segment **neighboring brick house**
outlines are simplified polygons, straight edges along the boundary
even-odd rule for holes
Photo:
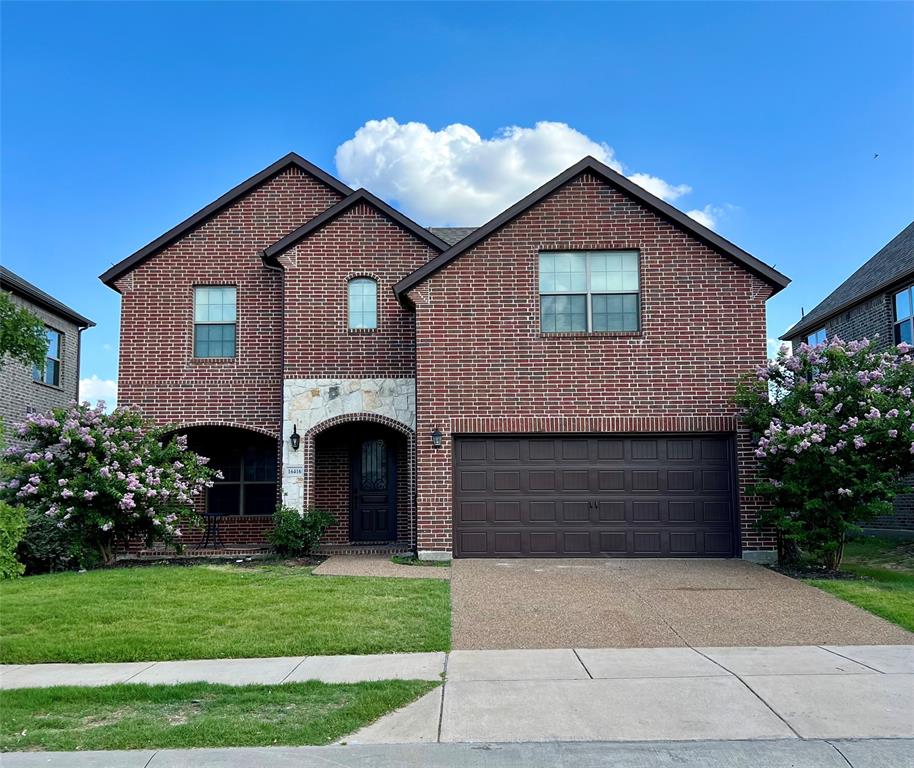
[[[816,344],[828,337],[838,337],[847,341],[869,338],[881,349],[903,342],[914,345],[914,222],[912,222],[780,338],[795,345],[802,343]],[[914,530],[914,494],[904,494],[895,498],[895,514],[878,518],[866,524],[872,528]]]
[[[220,528],[226,545],[261,544],[276,498],[296,508],[320,507],[336,515],[326,545],[400,543],[424,556],[770,556],[774,541],[754,527],[759,502],[745,494],[756,470],[748,436],[731,401],[737,376],[766,362],[765,301],[789,282],[787,278],[594,159],[586,158],[480,228],[423,228],[364,190],[354,191],[293,153],[264,170],[101,276],[122,295],[119,400],[180,431],[227,476],[208,493],[208,511],[226,515]]]
[[[13,302],[26,308],[44,322],[47,328],[49,346],[46,365],[43,370],[6,357],[0,363],[0,417],[6,442],[13,445],[19,442],[13,428],[15,424],[23,421],[28,413],[48,411],[77,399],[80,374],[80,350],[81,332],[95,324],[8,269],[0,265],[0,290],[9,293]]]

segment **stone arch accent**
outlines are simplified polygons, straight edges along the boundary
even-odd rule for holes
[[[406,446],[407,466],[400,470],[406,472],[408,491],[404,509],[400,510],[408,516],[409,546],[415,546],[417,533],[415,508],[416,490],[416,434],[413,428],[393,418],[380,414],[364,412],[357,412],[334,416],[314,425],[302,435],[301,448],[303,455],[304,475],[302,479],[302,504],[305,509],[313,504],[315,492],[315,463],[316,458],[315,439],[318,435],[337,426],[354,423],[370,423],[379,424],[399,433],[406,438]]]

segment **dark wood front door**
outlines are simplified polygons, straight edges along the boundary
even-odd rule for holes
[[[351,502],[350,539],[355,542],[395,541],[396,537],[396,454],[390,442],[382,437],[371,437],[356,441],[351,458]]]

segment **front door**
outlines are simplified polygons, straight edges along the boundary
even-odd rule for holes
[[[390,442],[379,436],[356,441],[351,459],[351,502],[350,539],[355,542],[395,541],[396,537],[396,455]]]

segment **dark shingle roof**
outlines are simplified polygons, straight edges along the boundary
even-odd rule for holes
[[[823,324],[827,320],[845,309],[883,290],[907,276],[914,275],[914,221],[871,258],[780,338],[787,339],[795,337]]]
[[[450,245],[454,245],[475,231],[476,227],[428,227],[429,231]]]
[[[11,271],[5,267],[0,266],[0,288],[20,296],[52,313],[69,321],[80,327],[86,328],[95,326],[94,322],[76,312],[64,304]]]

